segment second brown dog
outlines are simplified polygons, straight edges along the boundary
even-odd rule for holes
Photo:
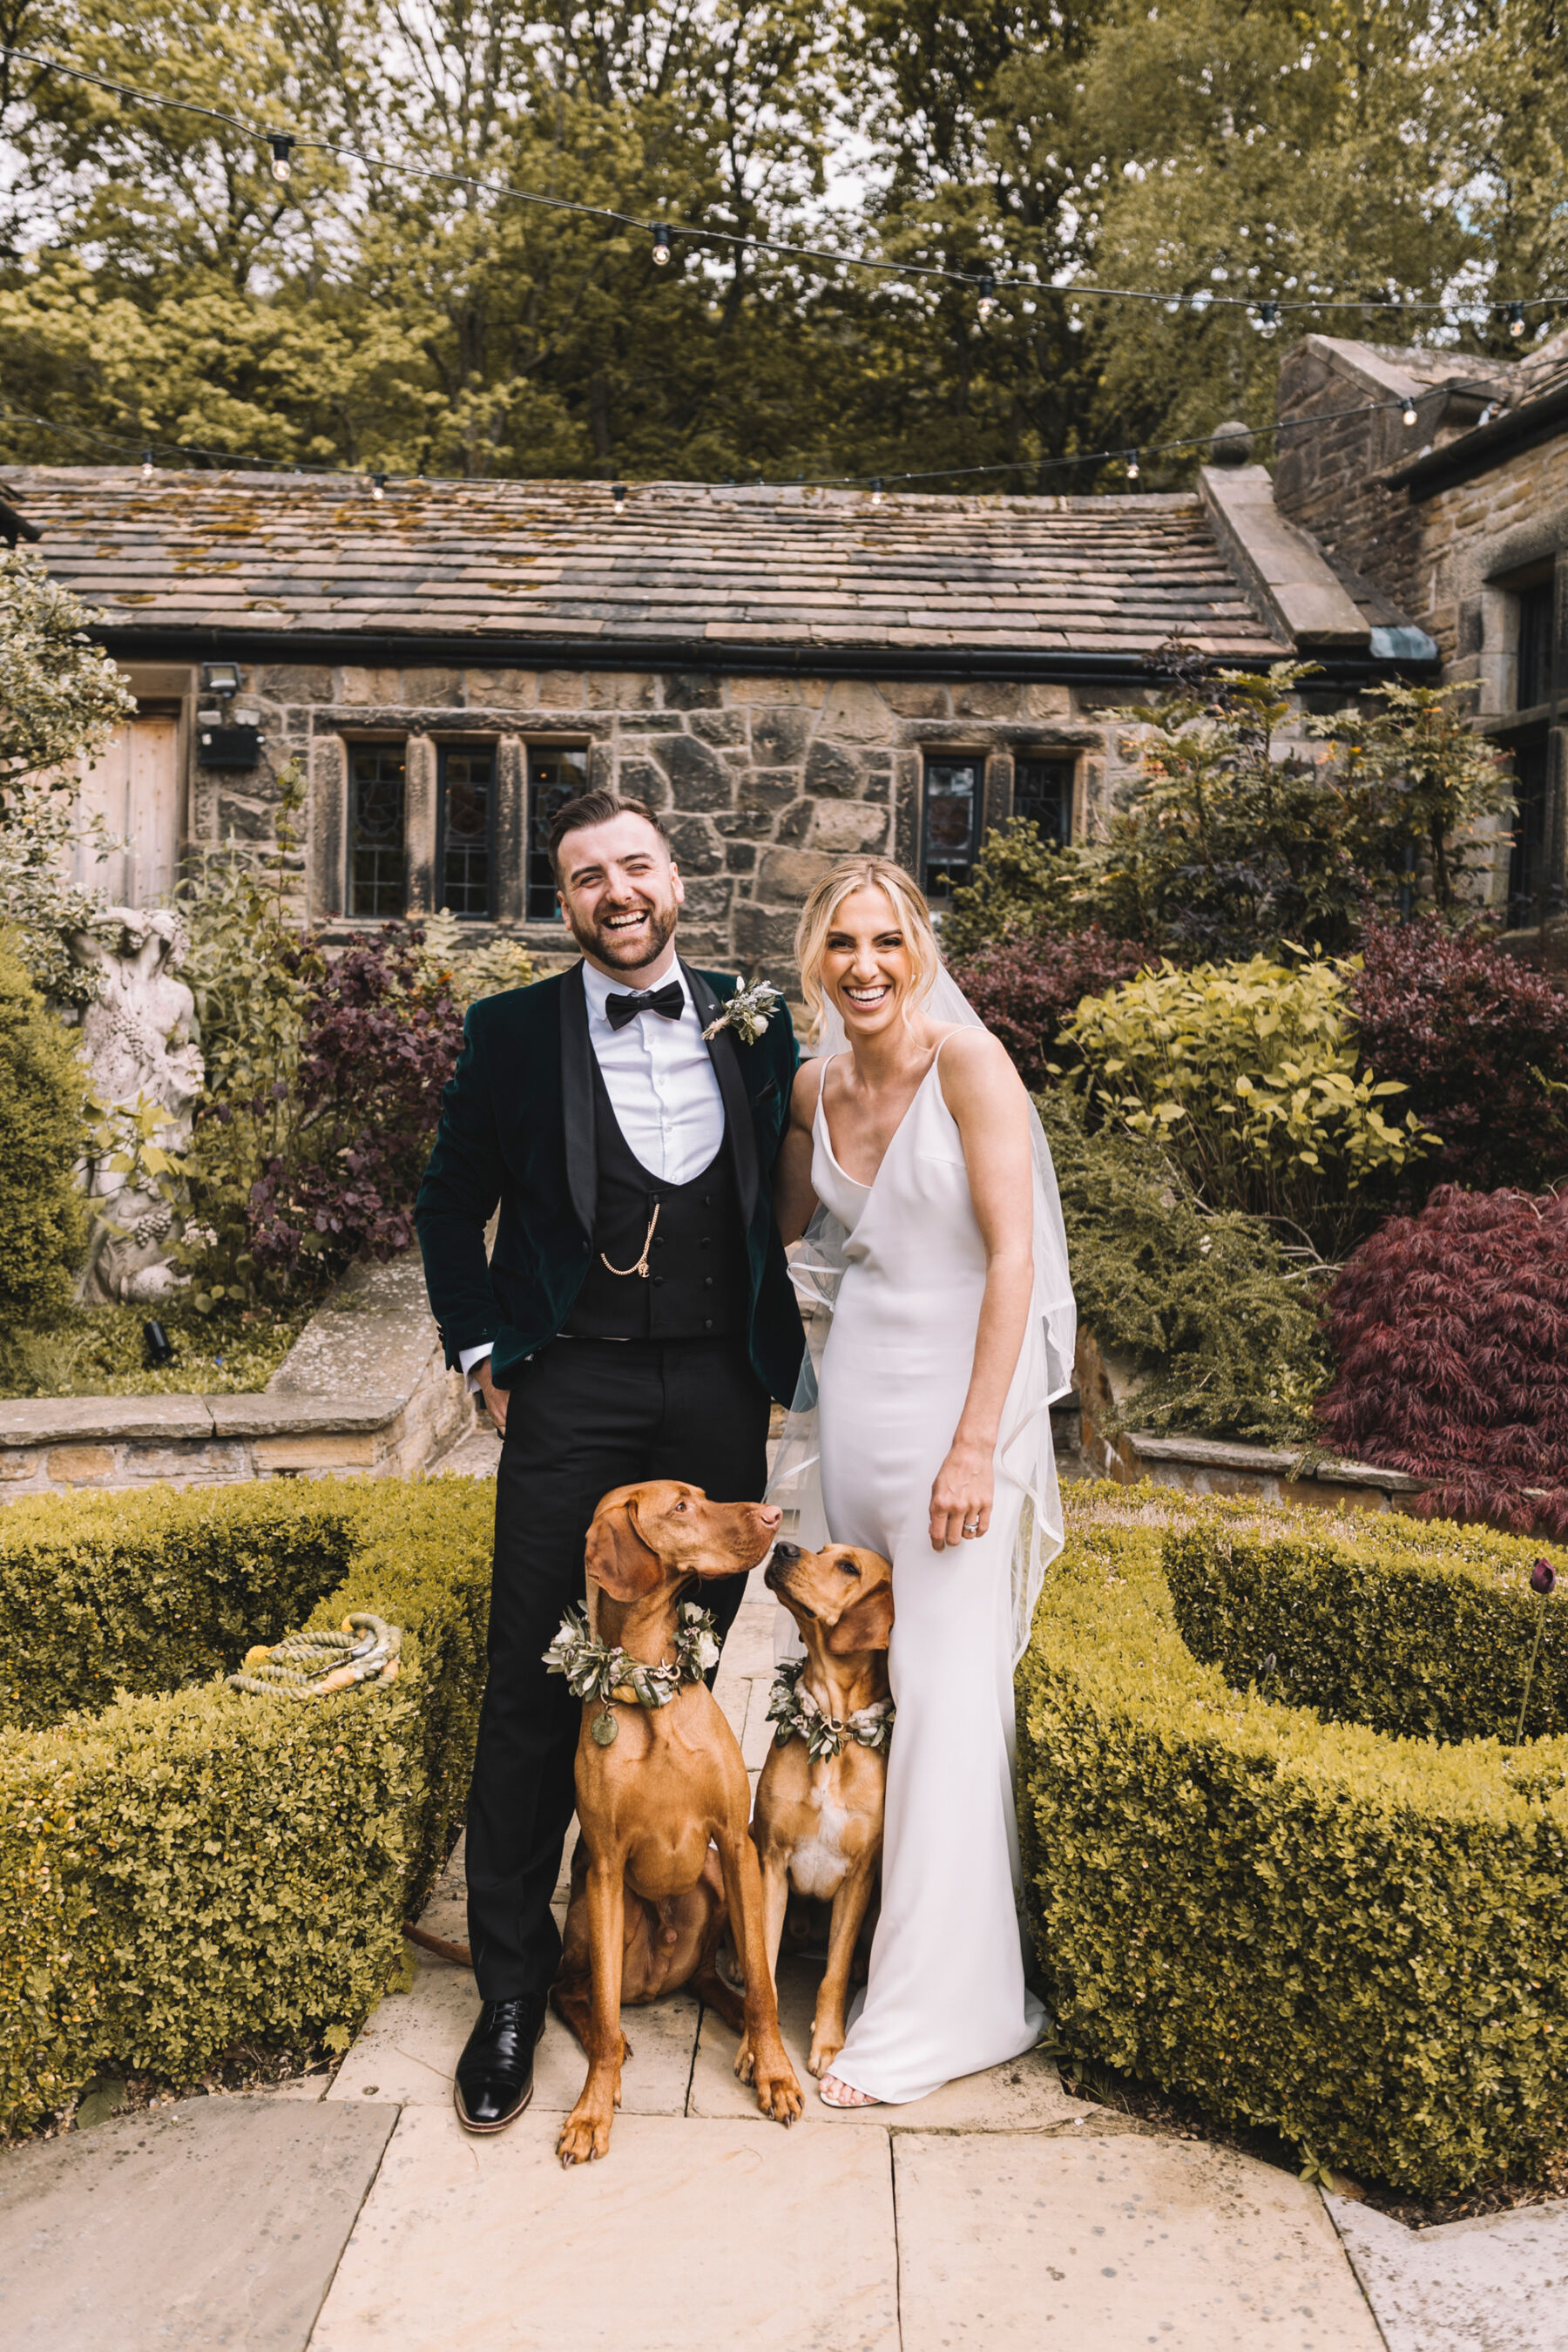
[[[856,1943],[875,1887],[882,1845],[888,1738],[892,1720],[886,1658],[894,1616],[890,1563],[868,1549],[835,1544],[815,1553],[779,1541],[764,1579],[793,1615],[807,1651],[791,1706],[790,1735],[771,1747],[760,1777],[752,1825],[763,1872],[767,1966],[774,1972],[790,1891],[832,1903],[827,1961],[817,1997],[808,2064],[814,2076],[828,2072],[846,2038],[845,2009]]]

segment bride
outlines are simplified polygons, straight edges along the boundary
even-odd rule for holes
[[[1037,2038],[1043,2013],[1025,1985],[1019,1920],[1012,1682],[1045,1568],[1062,1543],[1048,1403],[1068,1385],[1074,1317],[1059,1204],[1044,1133],[1010,1061],[942,970],[927,904],[902,868],[879,856],[855,856],[817,884],[804,909],[795,946],[817,1056],[800,1067],[773,1189],[785,1243],[802,1239],[794,1271],[816,1333],[768,1497],[795,1511],[802,1542],[866,1545],[892,1559],[895,1616],[888,1665],[898,1717],[889,1755],[881,1902],[866,1995],[819,2095],[831,2106],[914,2102],[952,2078],[1016,2057]]]

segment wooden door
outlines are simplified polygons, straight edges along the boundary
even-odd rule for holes
[[[77,808],[84,823],[98,815],[114,846],[106,859],[97,858],[91,841],[79,845],[73,860],[73,877],[81,887],[101,889],[110,903],[140,908],[167,903],[173,897],[179,853],[179,804],[176,721],[171,718],[136,719],[116,733],[100,759],[85,773]]]

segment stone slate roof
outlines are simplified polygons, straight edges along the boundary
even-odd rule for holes
[[[618,512],[608,484],[564,481],[391,481],[379,503],[364,478],[163,471],[144,483],[138,468],[7,468],[10,497],[44,534],[39,548],[53,574],[101,611],[109,642],[133,633],[425,637],[581,642],[584,650],[682,643],[719,655],[818,648],[1139,658],[1177,632],[1218,656],[1274,658],[1288,651],[1253,614],[1194,496],[967,498],[664,483],[631,486]]]

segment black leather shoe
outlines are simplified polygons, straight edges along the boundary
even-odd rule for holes
[[[534,2052],[545,2028],[546,2000],[542,1994],[514,2000],[485,2002],[455,2070],[454,2104],[459,2124],[470,2134],[488,2134],[501,2131],[527,2108],[533,2094]]]

